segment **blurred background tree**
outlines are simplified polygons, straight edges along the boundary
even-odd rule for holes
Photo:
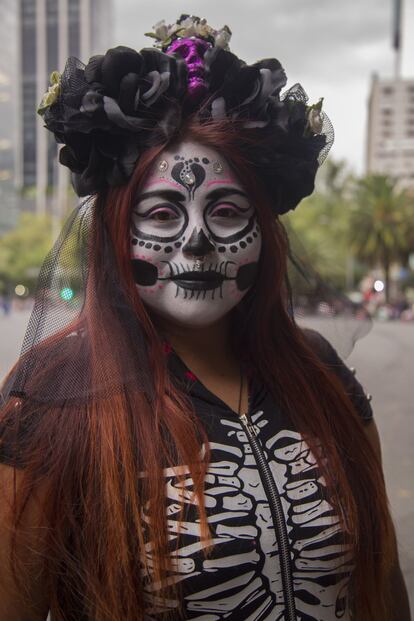
[[[25,285],[32,294],[36,283],[38,274],[43,261],[52,244],[52,218],[46,214],[42,216],[27,212],[22,212],[16,227],[5,234],[0,239],[0,288],[2,294],[11,294],[17,284]]]
[[[406,191],[398,189],[397,182],[388,176],[380,175],[368,175],[355,182],[352,201],[349,208],[348,239],[351,249],[356,256],[363,260],[371,267],[381,266],[384,276],[386,301],[389,302],[390,290],[390,270],[392,263],[399,262],[403,267],[407,267],[410,254],[414,251],[414,199]]]
[[[349,214],[349,204],[352,185],[352,178],[344,162],[328,160],[321,169],[315,193],[301,203],[298,209],[283,218],[284,223],[288,231],[293,254],[299,258],[304,265],[311,265],[324,280],[328,281],[340,291],[344,291],[351,286],[349,272],[352,259],[347,238]],[[302,288],[296,274],[293,270],[290,276],[294,288]],[[359,270],[359,277],[363,272],[363,266]]]
[[[414,197],[398,187],[396,181],[389,177],[380,175],[371,175],[361,178],[355,178],[349,172],[344,162],[330,159],[323,165],[314,195],[302,201],[299,209],[282,218],[290,237],[292,253],[306,266],[311,265],[322,278],[340,292],[353,290],[372,267],[383,269],[387,302],[390,294],[390,266],[396,264],[408,269],[410,256],[414,251]],[[293,269],[290,274],[293,289],[304,292],[304,283]]]

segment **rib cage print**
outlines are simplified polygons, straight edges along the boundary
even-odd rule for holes
[[[196,508],[192,501],[193,482],[186,466],[165,469],[168,524],[172,550],[179,536],[178,554],[172,551],[174,571],[170,577],[171,583],[180,583],[182,590],[184,618],[196,621],[218,621],[222,619],[233,621],[282,621],[284,617],[284,599],[275,530],[268,501],[247,436],[240,421],[230,414],[226,417],[215,415],[209,423],[209,437],[220,438],[221,442],[210,441],[211,459],[205,483],[205,502],[208,519],[215,546],[211,555],[206,559],[201,549],[199,523]],[[298,432],[285,429],[277,431],[261,409],[251,416],[276,483],[281,498],[291,546],[292,569],[297,619],[301,621],[329,621],[337,619],[351,620],[348,604],[348,582],[353,567],[350,553],[343,541],[338,519],[327,497],[325,484],[318,471],[315,458]],[[144,576],[146,596],[150,606],[147,621],[162,619],[165,612],[177,608],[177,601],[169,601],[163,607],[159,594],[160,585],[153,582],[150,576]],[[185,505],[184,521],[178,533],[179,501],[183,497]],[[151,542],[147,542],[146,553],[151,559]],[[181,486],[177,477],[180,473],[186,476]],[[213,425],[219,429],[214,434]]]

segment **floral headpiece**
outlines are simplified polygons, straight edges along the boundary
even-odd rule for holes
[[[180,38],[198,37],[207,41],[216,47],[220,47],[224,49],[229,49],[228,44],[232,34],[230,28],[225,24],[222,29],[218,30],[214,29],[208,24],[206,19],[195,16],[191,16],[187,14],[183,14],[174,24],[167,25],[163,19],[153,26],[154,31],[145,33],[145,35],[155,39],[157,41],[154,45],[164,51],[170,46],[172,42]]]
[[[309,107],[306,94],[299,84],[280,94],[287,80],[283,67],[277,59],[266,59],[248,65],[227,49],[230,32],[227,27],[215,32],[205,21],[195,17],[182,16],[172,27],[160,22],[152,34],[162,49],[146,48],[138,52],[130,48],[121,46],[109,50],[103,55],[92,56],[86,66],[74,57],[68,59],[63,74],[53,73],[51,86],[42,100],[38,111],[44,119],[46,128],[53,132],[57,141],[64,145],[59,154],[60,162],[71,170],[74,187],[79,196],[94,194],[110,186],[125,184],[131,175],[142,152],[153,146],[166,143],[177,135],[183,123],[191,115],[196,115],[201,123],[227,119],[241,127],[256,132],[260,139],[241,146],[271,195],[275,198],[275,212],[279,214],[295,208],[302,198],[312,193],[317,169],[326,156],[333,141],[333,130],[328,118],[322,111],[322,100]],[[183,48],[193,45],[201,51],[196,63],[185,55]]]

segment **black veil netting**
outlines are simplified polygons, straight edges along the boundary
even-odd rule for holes
[[[26,399],[43,404],[84,404],[91,398],[104,398],[123,391],[126,385],[145,393],[149,400],[153,399],[153,384],[149,371],[149,356],[142,328],[122,290],[111,245],[104,232],[98,249],[93,247],[97,219],[103,217],[99,209],[95,209],[95,198],[89,198],[80,203],[69,217],[41,269],[33,308],[24,339],[19,359],[3,385],[2,396],[3,404],[11,397]],[[289,280],[291,284],[290,311],[301,326],[315,329],[328,339],[342,357],[348,357],[357,339],[368,333],[372,323],[366,312],[332,287],[312,269],[304,251],[299,251],[295,243],[295,253],[290,252]],[[99,264],[104,273],[94,279],[89,253],[102,252]],[[105,352],[98,364],[91,349],[96,340],[100,338],[100,351]],[[110,334],[103,334],[96,319],[107,313],[105,324],[111,326]],[[99,231],[106,231],[102,222]],[[89,337],[94,330],[94,339]]]
[[[291,313],[300,327],[314,329],[330,342],[341,358],[345,359],[349,357],[352,352],[357,341],[367,335],[372,327],[372,319],[369,313],[362,303],[355,302],[342,292],[326,278],[322,277],[313,266],[304,246],[294,232],[289,231],[288,276],[289,305]]]
[[[19,359],[5,380],[2,390],[2,399],[4,404],[11,396],[44,404],[84,404],[91,398],[106,398],[122,390],[128,384],[145,393],[152,400],[152,384],[149,377],[148,353],[141,327],[121,288],[111,245],[105,233],[101,243],[101,253],[100,268],[103,272],[98,280],[94,278],[89,265],[88,254],[97,250],[92,247],[96,222],[95,218],[102,217],[94,207],[94,199],[90,198],[80,203],[69,216],[57,240],[45,259],[40,271],[33,307],[24,338]],[[105,325],[111,325],[111,334],[102,334],[93,319],[107,314]],[[100,350],[106,354],[96,363],[91,347],[100,338]],[[106,300],[106,305],[99,304],[99,300]],[[89,338],[94,330],[94,340]]]

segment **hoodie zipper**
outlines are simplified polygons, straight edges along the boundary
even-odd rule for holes
[[[257,434],[249,414],[238,415],[246,432],[247,437],[252,448],[259,470],[264,488],[268,499],[277,539],[279,550],[279,555],[283,589],[285,597],[285,621],[297,621],[296,613],[294,593],[291,565],[289,540],[282,505],[276,485],[265,455],[257,436]]]

